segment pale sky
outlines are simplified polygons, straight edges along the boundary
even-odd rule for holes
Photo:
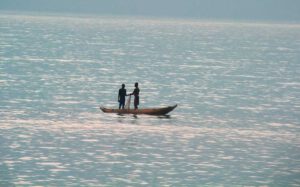
[[[300,22],[300,0],[0,0],[0,11],[24,11],[41,12],[80,13],[106,15],[120,15],[162,17],[192,18],[209,19],[227,19],[250,20],[264,20],[277,21]]]

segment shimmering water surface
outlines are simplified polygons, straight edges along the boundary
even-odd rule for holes
[[[34,16],[7,15],[1,14],[0,19],[0,186],[300,186],[300,25],[210,22],[204,21],[141,19],[133,18]],[[178,108],[171,112],[169,116],[141,116],[104,114],[98,109],[99,105],[117,107],[117,92],[123,82],[130,93],[135,81],[140,82],[141,96],[141,107],[152,107],[178,104]]]

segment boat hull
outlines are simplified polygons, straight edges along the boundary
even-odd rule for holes
[[[111,109],[103,107],[100,107],[101,110],[105,113],[109,113],[126,114],[134,114],[138,115],[138,114],[155,115],[165,115],[173,110],[178,106],[176,105],[172,106],[157,108],[133,109]]]

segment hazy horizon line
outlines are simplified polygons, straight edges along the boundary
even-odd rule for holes
[[[69,17],[76,18],[74,17],[83,18],[93,18],[97,17],[108,18],[133,18],[149,20],[162,20],[160,21],[167,20],[176,20],[196,22],[209,22],[232,23],[259,24],[263,24],[282,25],[280,24],[289,25],[295,25],[300,26],[300,21],[275,20],[264,19],[255,20],[257,19],[246,19],[238,18],[234,19],[230,18],[207,18],[191,17],[169,16],[163,16],[143,15],[121,14],[105,14],[89,13],[79,12],[81,13],[67,12],[63,12],[45,11],[39,12],[41,11],[27,11],[21,10],[23,11],[17,10],[19,11],[11,10],[0,10],[0,15],[4,15],[27,16],[32,16],[37,17],[35,16],[46,17],[50,16],[53,17],[57,16],[62,17]]]

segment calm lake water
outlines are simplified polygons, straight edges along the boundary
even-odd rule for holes
[[[300,186],[300,25],[277,24],[233,23],[184,20],[167,20],[132,18],[39,16],[2,15],[0,17],[0,186],[172,186]],[[134,82],[140,82],[140,108],[163,106],[178,104],[178,107],[167,116],[143,116],[104,114],[99,110],[99,106],[117,107],[117,94],[121,84],[125,82],[128,93],[134,90]]]

